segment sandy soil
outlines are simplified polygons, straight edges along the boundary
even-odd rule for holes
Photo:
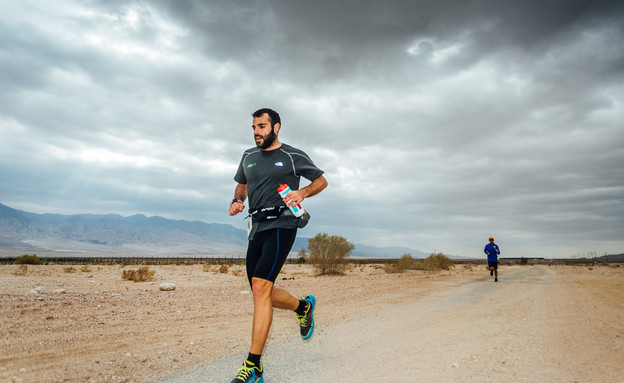
[[[316,317],[319,341],[339,339],[325,354],[338,360],[343,350],[361,349],[369,355],[373,351],[379,364],[377,382],[405,376],[382,371],[385,366],[406,366],[416,354],[420,364],[415,366],[420,377],[404,381],[483,381],[620,382],[624,372],[624,267],[604,266],[502,266],[500,282],[495,284],[483,267],[457,266],[452,270],[432,274],[418,271],[389,275],[378,265],[355,266],[344,276],[315,276],[312,267],[301,265],[286,265],[276,284],[300,297],[313,292],[319,303]],[[122,279],[122,272],[140,266],[73,265],[73,272],[65,265],[28,266],[26,272],[15,265],[0,265],[0,378],[2,382],[145,382],[247,352],[249,345],[252,308],[252,298],[241,266],[233,266],[224,274],[215,265],[206,270],[203,265],[171,265],[149,266],[156,273],[154,282],[130,282]],[[276,311],[268,343],[275,344],[297,336],[297,323],[291,313]],[[385,344],[383,352],[358,343],[356,339],[335,335],[379,322],[378,345]],[[341,371],[328,371],[320,381],[355,381],[340,375]],[[161,291],[158,286],[164,282],[176,283],[176,291]],[[402,343],[397,340],[415,332],[419,341]],[[354,353],[356,363],[366,363]]]

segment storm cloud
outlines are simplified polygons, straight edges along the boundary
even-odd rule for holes
[[[283,123],[280,140],[305,150],[326,173],[329,189],[303,203],[314,217],[301,236],[325,232],[372,246],[400,246],[478,258],[488,237],[493,234],[504,256],[568,257],[593,252],[623,252],[624,240],[624,3],[613,1],[388,1],[384,2],[194,1],[64,1],[50,8],[37,1],[3,2],[0,17],[0,203],[31,212],[143,214],[244,226],[243,219],[226,215],[235,184],[232,178],[244,149],[253,146],[250,113],[263,106],[279,110]]]

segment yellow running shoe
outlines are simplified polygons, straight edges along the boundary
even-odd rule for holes
[[[249,383],[263,383],[263,376],[262,378],[263,371],[263,366],[261,361],[259,364],[259,366],[257,366],[253,363],[246,360],[241,368],[238,369],[238,373],[235,379],[230,382],[233,383],[242,383],[240,382]]]
[[[302,315],[296,315],[300,322],[300,333],[304,341],[308,339],[313,335],[315,325],[313,313],[315,308],[316,300],[313,295],[308,295],[302,300],[308,302],[308,304],[305,313]]]

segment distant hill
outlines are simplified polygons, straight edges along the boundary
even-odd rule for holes
[[[240,253],[246,246],[245,231],[226,224],[213,224],[196,221],[173,220],[160,217],[147,217],[143,215],[136,215],[128,217],[113,214],[107,215],[90,214],[70,215],[48,214],[35,214],[13,209],[0,203],[0,244],[5,251],[12,249],[29,249],[43,251],[78,253],[107,252],[121,252],[128,251],[136,253],[162,252],[187,254],[192,253],[215,254]]]
[[[614,254],[606,255],[594,258],[597,260],[624,260],[624,253],[620,254]]]
[[[56,254],[66,254],[88,256],[117,254],[137,255],[178,255],[182,256],[199,255],[229,255],[244,256],[247,244],[246,232],[231,225],[169,219],[157,216],[151,217],[140,215],[125,217],[115,214],[102,215],[96,214],[63,215],[57,214],[36,214],[14,209],[0,203],[0,255],[15,255],[19,253]],[[398,258],[408,253],[417,258],[427,257],[427,254],[418,250],[399,247],[386,247],[380,248],[362,244],[354,244],[355,248],[351,256],[355,258]],[[298,237],[292,249],[294,253],[307,248],[308,238]]]

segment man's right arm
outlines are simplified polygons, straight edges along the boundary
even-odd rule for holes
[[[235,201],[232,202],[229,207],[228,213],[231,217],[243,211],[245,207],[243,203],[247,197],[247,184],[238,184],[235,189],[234,197]]]

